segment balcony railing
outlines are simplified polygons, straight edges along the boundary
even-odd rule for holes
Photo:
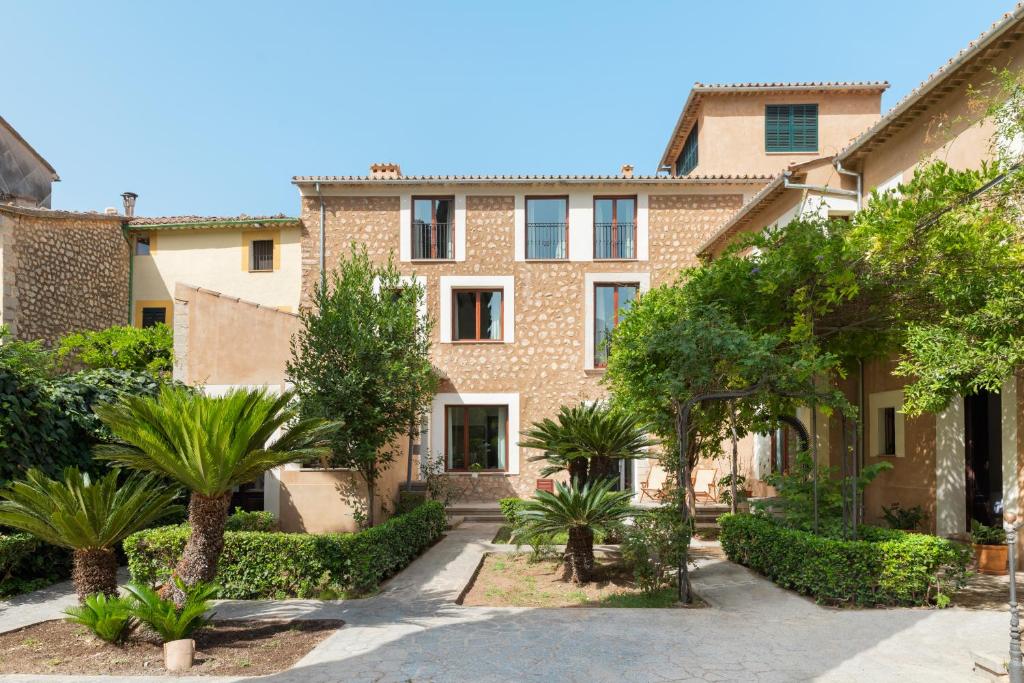
[[[449,223],[429,223],[415,222],[412,227],[412,259],[429,259],[450,260],[454,258],[453,239],[453,225]]]
[[[567,255],[567,246],[566,242],[567,232],[565,222],[533,222],[527,223],[526,230],[527,241],[526,248],[526,259],[565,259]]]
[[[634,222],[614,224],[610,223],[595,223],[594,258],[599,259],[635,259],[635,226]]]

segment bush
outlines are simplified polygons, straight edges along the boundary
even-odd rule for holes
[[[622,548],[622,556],[632,568],[637,586],[646,593],[654,593],[668,584],[676,567],[685,560],[685,554],[690,542],[690,525],[681,521],[678,510],[670,506],[663,506],[636,514],[631,525],[625,527]]]
[[[129,602],[123,598],[108,596],[102,593],[96,593],[86,597],[83,605],[66,608],[63,613],[67,615],[66,621],[86,626],[99,638],[110,643],[118,644],[123,641],[134,626],[134,620],[129,609]]]
[[[310,534],[250,531],[227,531],[217,575],[221,599],[238,599],[315,597],[325,591],[342,590],[365,594],[376,589],[382,581],[408,565],[414,558],[439,537],[447,525],[443,505],[432,500],[404,515],[394,517],[380,525],[354,534]],[[148,585],[162,584],[167,580],[183,549],[189,533],[187,524],[138,532],[125,540],[124,546],[133,580]]]
[[[407,513],[425,503],[427,499],[425,491],[410,491],[400,490],[395,510],[395,515],[402,515]]]
[[[729,559],[759,572],[779,585],[813,597],[819,602],[837,605],[849,604],[863,606],[947,604],[949,592],[963,584],[970,552],[962,545],[934,536],[873,527],[862,527],[861,540],[843,540],[786,527],[767,517],[747,514],[727,514],[719,518],[722,547]]]
[[[75,332],[63,337],[58,344],[57,361],[79,363],[90,369],[108,368],[121,370],[144,371],[155,374],[168,373],[172,370],[173,336],[171,328],[164,324],[159,324],[144,328],[129,326],[114,326],[103,330]]]
[[[132,583],[125,588],[131,597],[129,605],[131,615],[147,626],[159,636],[164,643],[187,638],[197,630],[207,625],[211,621],[206,615],[219,592],[219,587],[214,584],[201,582],[187,587],[179,577],[175,577],[175,585],[184,595],[184,603],[179,609],[172,600],[162,598],[148,586]]]
[[[500,509],[507,522],[510,526],[515,527],[519,525],[518,513],[522,506],[526,501],[522,499],[514,497],[504,498],[499,500]]]
[[[257,531],[268,532],[277,531],[277,520],[271,511],[246,511],[239,507],[236,507],[234,512],[227,518],[225,526],[225,531]]]
[[[6,535],[0,532],[0,598],[39,589],[66,578],[70,575],[71,561],[70,551],[43,543],[29,534],[21,533]]]

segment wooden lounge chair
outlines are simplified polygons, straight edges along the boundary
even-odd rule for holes
[[[713,503],[717,501],[716,470],[704,468],[696,468],[693,473],[692,480],[695,499],[699,502]]]

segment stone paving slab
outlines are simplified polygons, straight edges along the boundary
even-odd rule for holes
[[[1002,652],[1009,631],[1005,612],[952,609],[841,610],[820,607],[721,557],[716,544],[695,542],[697,567],[691,574],[695,591],[711,604],[705,609],[546,609],[463,607],[454,603],[485,552],[508,551],[511,547],[489,543],[498,525],[466,524],[455,530],[369,599],[342,601],[229,601],[216,607],[222,618],[283,617],[344,619],[347,623],[288,671],[256,679],[213,678],[8,676],[2,680],[21,683],[87,681],[146,683],[171,680],[211,682],[255,680],[277,683],[393,682],[622,681],[730,681],[947,682],[972,680],[970,651]],[[0,611],[0,630],[7,620]]]

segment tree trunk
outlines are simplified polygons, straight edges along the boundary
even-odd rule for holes
[[[221,496],[212,498],[193,492],[190,499],[188,515],[190,535],[173,574],[180,578],[187,587],[202,582],[210,582],[215,578],[218,564],[224,545],[224,533],[231,493],[226,493]],[[171,595],[179,607],[183,604],[184,596],[173,583],[164,590]]]
[[[375,482],[371,479],[367,479],[367,497],[368,501],[367,520],[368,528],[372,528],[375,524]]]
[[[578,585],[590,581],[594,564],[593,539],[593,530],[589,527],[570,527],[568,534],[568,540],[566,550],[566,560],[572,581]]]
[[[76,549],[73,553],[73,581],[79,602],[83,602],[86,596],[96,593],[102,593],[113,597],[117,597],[117,560],[114,550],[103,548],[101,549]]]
[[[604,456],[596,456],[590,458],[588,475],[590,480],[595,482],[601,480],[610,479],[619,480],[618,461]]]
[[[570,477],[570,482],[581,488],[588,482],[588,462],[586,458],[579,457],[569,460],[568,469]]]

